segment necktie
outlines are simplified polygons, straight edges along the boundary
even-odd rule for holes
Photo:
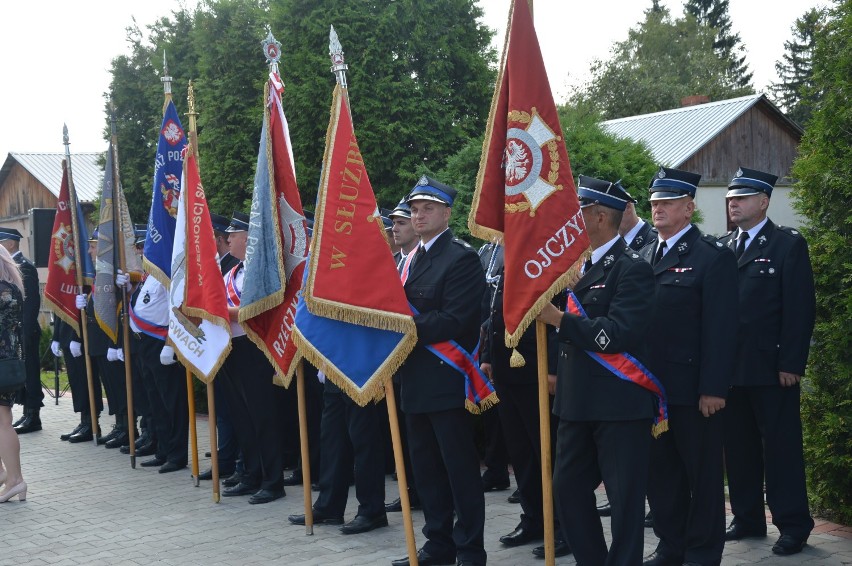
[[[585,274],[589,272],[592,267],[593,263],[592,265],[591,257],[590,257],[585,261],[583,269],[583,274]]]
[[[739,259],[743,254],[745,250],[746,246],[746,241],[749,237],[749,233],[746,231],[744,231],[739,234],[736,250],[736,257]]]
[[[653,264],[656,265],[662,258],[667,245],[666,241],[662,241],[664,242],[659,243],[654,259]]]
[[[416,253],[413,259],[409,269],[413,269],[415,265],[419,262],[426,253],[424,245],[419,245]]]

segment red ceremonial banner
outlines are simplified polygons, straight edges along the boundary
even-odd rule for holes
[[[63,172],[52,233],[48,264],[48,273],[44,291],[45,300],[51,310],[76,331],[79,327],[80,311],[75,305],[75,296],[83,292],[77,284],[77,267],[78,247],[75,241],[73,228],[74,224],[72,209],[75,205],[70,198],[68,167],[64,159],[62,163]]]
[[[514,2],[499,74],[490,112],[471,211],[468,222],[472,235],[487,240],[502,240],[504,247],[504,313],[507,346],[514,347],[545,303],[567,286],[570,271],[589,246],[580,209],[568,155],[528,4],[523,1]]]

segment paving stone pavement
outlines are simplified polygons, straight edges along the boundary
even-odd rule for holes
[[[48,565],[250,565],[259,564],[316,565],[387,565],[406,554],[405,537],[401,514],[389,514],[389,527],[358,535],[342,535],[335,526],[315,526],[313,536],[306,536],[304,527],[289,525],[287,515],[304,512],[302,488],[287,488],[287,497],[265,505],[249,505],[246,497],[222,498],[220,503],[213,503],[211,481],[195,488],[188,470],[163,475],[150,468],[131,468],[129,456],[88,443],[70,444],[59,440],[59,435],[72,429],[77,421],[68,396],[61,398],[58,407],[49,397],[42,412],[43,431],[21,435],[23,471],[29,487],[26,502],[11,501],[0,507],[0,564],[35,566]],[[852,564],[852,529],[820,520],[803,553],[792,557],[776,557],[770,550],[779,533],[770,525],[768,538],[727,544],[722,564],[835,565]],[[489,565],[544,565],[530,554],[532,545],[516,548],[503,548],[498,537],[515,529],[521,508],[506,501],[511,491],[487,492],[485,541]],[[203,456],[209,445],[207,418],[197,419],[201,471],[210,466]],[[415,536],[419,547],[424,541],[422,512],[413,512]],[[396,483],[388,476],[386,498],[389,502],[398,496]],[[645,549],[648,554],[657,546],[652,530],[646,529]],[[353,518],[357,505],[352,488],[345,519]],[[560,566],[576,563],[570,555],[556,560]],[[609,519],[602,520],[609,537]],[[108,429],[111,418],[100,419]]]

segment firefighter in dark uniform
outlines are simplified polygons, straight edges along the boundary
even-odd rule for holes
[[[509,361],[513,351],[505,346],[505,324],[503,318],[503,245],[488,243],[480,251],[480,256],[486,260],[486,279],[489,285],[484,302],[486,321],[483,325],[483,341],[480,358],[482,371],[492,380],[500,402],[496,407],[518,488],[522,512],[518,526],[511,532],[501,537],[500,542],[507,546],[523,545],[543,538],[543,524],[540,421],[539,417],[537,348],[534,324],[523,335],[515,349],[525,362],[521,367],[512,367]],[[563,543],[562,554],[566,554]]]
[[[619,185],[580,175],[577,188],[584,219],[593,252],[573,290],[582,311],[571,307],[564,312],[547,303],[537,319],[557,327],[560,347],[554,413],[559,417],[554,482],[556,506],[561,526],[578,564],[638,564],[642,559],[644,535],[642,520],[655,409],[654,394],[631,379],[627,371],[619,375],[597,355],[601,354],[642,361],[646,359],[647,330],[655,304],[653,270],[617,233],[625,206],[630,198]],[[596,506],[595,490],[603,479],[612,510],[612,544],[608,550]]]
[[[41,430],[40,409],[43,405],[44,396],[40,378],[40,357],[39,348],[41,329],[38,320],[41,299],[37,269],[20,251],[19,246],[22,235],[15,228],[0,227],[0,244],[5,247],[20,268],[23,280],[24,290],[23,321],[23,345],[26,379],[25,387],[18,393],[17,402],[24,407],[23,416],[12,424],[16,432],[22,434]]]
[[[408,196],[415,231],[421,240],[404,287],[408,300],[419,313],[414,315],[418,344],[398,372],[401,385],[401,404],[406,416],[409,447],[417,490],[421,500],[425,521],[423,532],[427,540],[417,554],[420,566],[444,564],[483,565],[487,562],[484,547],[484,496],[480,474],[480,464],[474,440],[471,419],[465,408],[465,377],[430,351],[425,346],[452,340],[469,353],[475,349],[479,340],[481,316],[481,299],[486,291],[485,277],[477,253],[467,244],[453,237],[448,225],[456,190],[424,175]],[[406,557],[393,562],[394,566],[406,566],[410,561]]]
[[[815,290],[807,243],[797,230],[775,225],[767,216],[767,208],[777,176],[742,167],[730,184],[727,195],[730,218],[738,227],[723,239],[738,257],[739,276],[739,318],[736,365],[726,411],[725,458],[730,500],[734,518],[726,533],[727,541],[752,536],[765,537],[764,479],[768,506],[781,535],[772,551],[783,556],[801,551],[814,525],[807,499],[800,413],[800,380],[805,370],[815,318]]]
[[[646,244],[657,239],[657,233],[653,226],[638,216],[635,209],[635,200],[625,191],[624,191],[631,199],[627,204],[622,217],[622,221],[619,227],[619,234],[627,243],[630,248],[637,251],[641,250]]]
[[[85,360],[82,355],[82,339],[71,325],[56,316],[54,323],[54,333],[51,348],[56,357],[63,356],[68,377],[69,386],[71,391],[73,410],[80,414],[80,422],[71,432],[60,434],[60,440],[75,443],[93,440],[92,432],[91,411],[88,393],[88,386]],[[95,399],[97,415],[103,410],[103,400],[100,394],[101,388],[99,376],[96,368],[92,367],[93,387],[96,392]]]
[[[248,337],[238,321],[239,307],[245,272],[243,264],[245,257],[249,224],[249,215],[235,211],[228,229],[230,251],[239,261],[225,277],[232,336],[232,348],[217,379],[222,379],[222,388],[228,398],[228,405],[243,460],[244,470],[240,472],[239,483],[223,490],[222,495],[227,497],[249,495],[249,504],[265,504],[286,496],[283,484],[284,452],[283,408],[286,402],[285,389],[273,383],[275,371],[264,354]]]
[[[720,564],[724,544],[725,512],[722,453],[723,413],[734,364],[736,337],[730,330],[731,321],[736,320],[737,286],[736,258],[732,252],[715,237],[703,234],[691,222],[700,174],[662,167],[651,183],[650,196],[654,224],[659,237],[639,252],[653,266],[657,299],[649,333],[650,353],[648,367],[661,381],[667,394],[669,407],[669,432],[652,442],[651,455],[652,466],[648,488],[648,500],[653,514],[654,530],[659,539],[657,549],[643,562],[647,566],[660,566],[683,563],[713,565]]]

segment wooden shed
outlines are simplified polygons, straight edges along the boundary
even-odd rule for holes
[[[725,200],[727,185],[741,166],[771,173],[780,177],[770,200],[769,215],[776,224],[801,226],[805,220],[793,210],[791,199],[792,183],[790,173],[803,132],[800,126],[790,119],[762,93],[738,98],[692,105],[666,111],[607,121],[602,124],[605,129],[616,136],[644,142],[660,165],[696,172],[702,175],[695,201],[703,216],[701,229],[720,236],[731,228],[728,222]]]

